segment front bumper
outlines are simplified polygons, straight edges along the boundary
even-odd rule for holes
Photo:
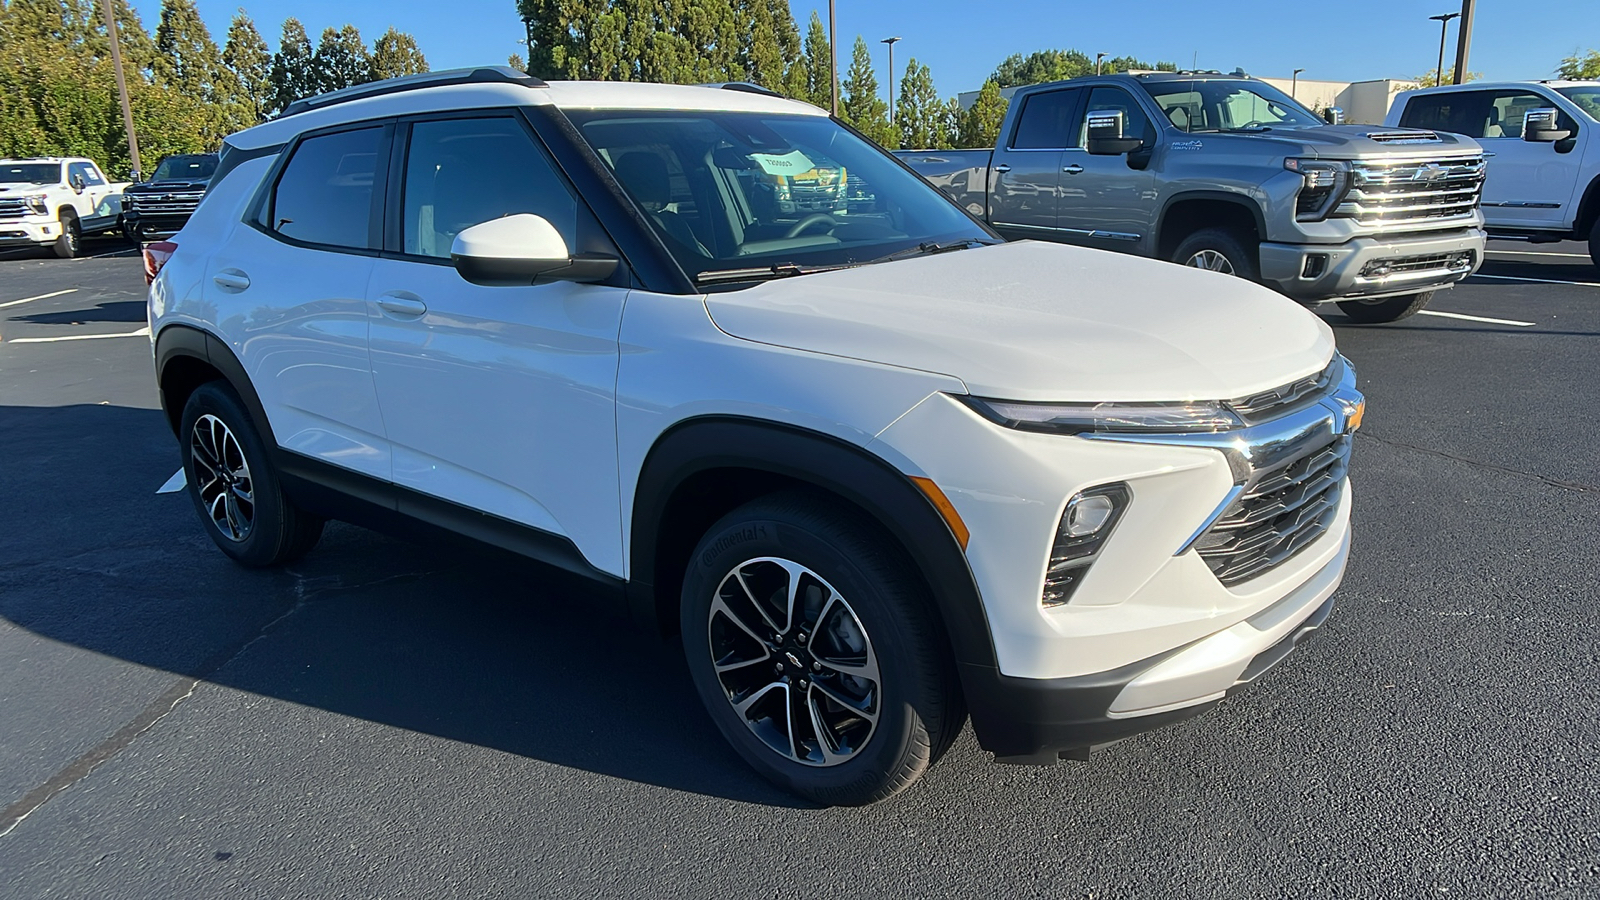
[[[54,220],[44,221],[25,221],[0,221],[0,246],[40,245],[53,243],[62,235],[60,222]]]
[[[1406,238],[1362,237],[1337,245],[1268,243],[1260,244],[1260,271],[1263,282],[1296,300],[1307,303],[1408,294],[1449,287],[1476,272],[1483,262],[1486,233],[1478,227],[1441,234]]]
[[[123,222],[127,233],[137,236],[140,240],[163,239],[176,234],[185,226],[191,214],[166,215],[158,214],[143,214],[136,211],[124,212]]]

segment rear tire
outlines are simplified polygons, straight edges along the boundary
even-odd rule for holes
[[[56,257],[64,259],[70,259],[77,256],[81,248],[81,227],[75,214],[64,209],[60,215],[60,222],[62,226],[62,234],[56,241],[53,247]]]
[[[1394,322],[1410,317],[1424,308],[1431,299],[1434,292],[1429,291],[1414,294],[1371,300],[1355,300],[1339,301],[1338,305],[1342,312],[1351,319],[1362,324],[1378,324]]]
[[[1252,281],[1259,280],[1258,250],[1254,241],[1234,230],[1222,228],[1206,228],[1195,232],[1183,240],[1175,250],[1171,261],[1183,265],[1231,274]]]
[[[211,381],[194,390],[185,405],[180,430],[181,453],[190,496],[209,536],[224,553],[245,567],[263,567],[284,564],[305,555],[320,539],[325,521],[294,506],[283,493],[266,448],[234,391],[222,381]]]
[[[910,565],[864,514],[821,495],[796,490],[759,498],[726,515],[703,536],[691,558],[680,605],[682,639],[694,684],[715,725],[740,757],[767,780],[797,795],[825,805],[863,805],[882,801],[909,787],[950,747],[965,720],[965,707],[936,610]]]

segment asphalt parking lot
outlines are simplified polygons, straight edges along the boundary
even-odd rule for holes
[[[968,735],[908,794],[873,809],[814,809],[770,788],[731,755],[698,705],[675,648],[584,612],[585,595],[524,566],[458,549],[411,545],[348,526],[332,526],[316,552],[284,571],[242,571],[213,549],[184,494],[156,494],[179,462],[153,390],[138,261],[106,240],[73,262],[0,253],[0,897],[18,897],[1071,897],[1600,897],[1600,403],[1600,278],[1581,245],[1496,245],[1483,272],[1404,324],[1359,327],[1327,314],[1370,399],[1353,466],[1358,531],[1351,566],[1330,625],[1269,677],[1202,718],[1049,769],[995,766]]]

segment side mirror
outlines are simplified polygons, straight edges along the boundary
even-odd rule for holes
[[[1546,143],[1551,143],[1565,140],[1571,136],[1571,130],[1558,128],[1559,111],[1554,108],[1538,108],[1528,110],[1524,119],[1522,135],[1524,141]]]
[[[1323,113],[1323,117],[1326,123],[1332,125],[1341,125],[1345,123],[1345,117],[1344,110],[1340,107],[1328,107]]]
[[[70,179],[70,185],[75,192],[82,193],[85,189],[85,180],[81,174],[73,174]]]
[[[1087,151],[1092,155],[1120,155],[1140,149],[1143,145],[1142,139],[1125,137],[1124,132],[1125,125],[1124,112],[1120,110],[1092,110],[1087,115]]]
[[[571,254],[563,238],[546,219],[533,214],[517,214],[467,227],[455,237],[451,251],[451,258],[458,272],[469,283],[486,286],[524,286],[555,281],[596,282],[609,277],[619,264],[616,257],[599,254]]]

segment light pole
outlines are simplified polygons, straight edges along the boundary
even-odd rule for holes
[[[1102,74],[1102,60],[1108,55],[1103,52],[1096,52],[1095,73],[1097,76]]]
[[[117,26],[114,13],[114,4],[107,2],[104,6],[107,29],[122,113],[125,125],[132,169],[136,178],[142,171],[142,167],[131,109],[130,97],[127,89],[120,49]]]
[[[1297,83],[1298,75],[1306,70],[1303,68],[1297,68],[1292,71],[1291,94],[1291,99],[1297,99]]]
[[[894,87],[895,70],[893,60],[893,44],[903,39],[898,36],[893,36],[880,41],[888,45],[889,61],[889,76],[888,80],[889,94],[889,121],[892,126],[895,122],[895,110]]]
[[[829,41],[831,76],[832,115],[837,116],[839,111],[839,86],[837,56],[837,43],[835,31],[835,0],[829,0]]]
[[[1441,35],[1439,44],[1438,65],[1436,72],[1436,86],[1443,84],[1444,73],[1443,68],[1444,53],[1447,35],[1447,26],[1449,21],[1459,17],[1461,13],[1451,13],[1432,16],[1428,17],[1430,20],[1439,21],[1441,25]]]
[[[1463,84],[1468,64],[1468,57],[1473,21],[1475,0],[1462,0],[1462,11],[1460,15],[1461,21],[1459,26],[1456,53],[1456,62],[1452,84]]]

